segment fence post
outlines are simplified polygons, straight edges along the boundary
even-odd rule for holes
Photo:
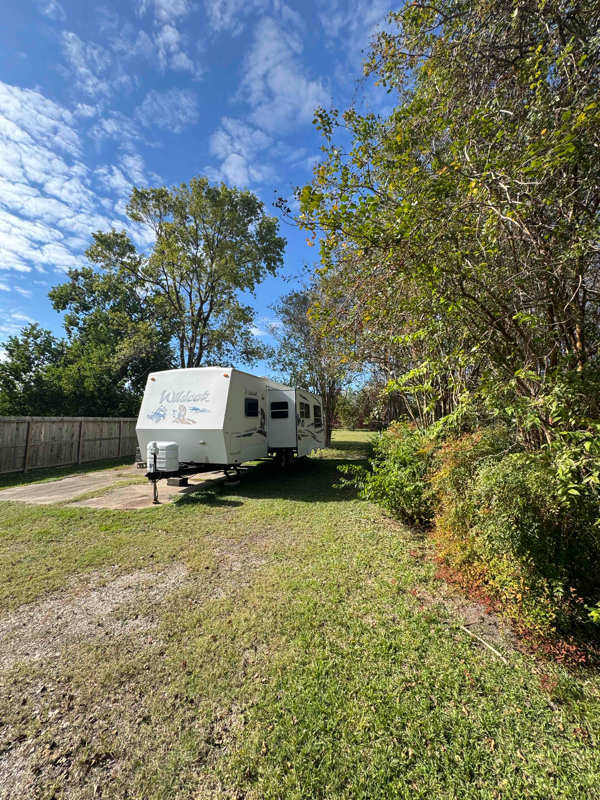
[[[122,438],[123,422],[121,419],[119,422],[119,431],[118,452],[118,458],[122,458]]]
[[[80,464],[82,463],[82,450],[83,434],[83,430],[84,422],[82,419],[80,422],[80,426],[78,446],[78,459],[77,463]]]
[[[32,421],[29,419],[28,423],[26,444],[25,453],[23,473],[27,473],[28,469],[30,451],[31,447],[32,425]]]

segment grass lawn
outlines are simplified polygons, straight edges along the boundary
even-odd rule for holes
[[[234,489],[221,485],[183,497],[174,504],[134,512],[0,503],[0,798],[337,798],[600,798],[600,680],[597,674],[538,663],[500,639],[493,644],[508,658],[506,664],[459,628],[465,608],[436,577],[427,538],[394,522],[347,490],[334,489],[339,463],[364,456],[366,434],[339,431],[330,450],[283,473],[262,462]]]

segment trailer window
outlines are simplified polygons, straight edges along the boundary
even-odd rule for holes
[[[310,406],[308,403],[300,402],[299,407],[300,405],[300,418],[303,419],[310,419]]]
[[[245,417],[259,417],[259,404],[258,399],[250,398],[245,398]]]
[[[317,405],[314,405],[313,408],[315,427],[318,427],[322,425],[322,419],[321,406]]]
[[[272,419],[288,419],[288,410],[289,406],[287,401],[278,401],[276,402],[272,402],[270,406],[270,415]]]

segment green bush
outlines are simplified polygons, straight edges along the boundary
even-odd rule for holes
[[[596,524],[599,511],[595,494],[582,485],[576,495],[565,494],[564,484],[551,451],[542,450],[528,455],[510,444],[514,439],[507,430],[497,427],[446,444],[439,453],[435,471],[431,477],[436,500],[435,535],[447,565],[459,571],[467,584],[484,586],[486,592],[502,602],[506,609],[541,634],[567,627],[574,609],[583,607],[580,597],[592,597],[600,585],[600,532]]]
[[[579,464],[575,443],[545,448],[527,454],[512,429],[494,425],[466,435],[446,435],[445,441],[439,429],[422,432],[406,424],[397,423],[373,441],[374,454],[370,470],[357,466],[342,467],[348,482],[359,488],[360,496],[377,504],[402,521],[413,523],[435,522],[434,534],[443,564],[452,576],[470,588],[476,587],[500,603],[511,615],[541,635],[568,628],[574,616],[583,620],[599,616],[586,613],[586,603],[594,604],[600,595],[600,509],[594,481],[586,481],[586,472],[565,468],[565,464]],[[590,447],[583,439],[581,459],[589,459]]]
[[[342,480],[340,485],[351,485],[359,489],[359,496],[383,507],[392,515],[406,522],[421,524],[431,519],[433,510],[428,490],[427,476],[435,450],[434,438],[405,423],[393,423],[389,429],[372,440],[373,454],[370,469],[355,465],[344,465],[339,469],[350,478]]]

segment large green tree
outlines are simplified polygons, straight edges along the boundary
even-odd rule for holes
[[[153,234],[155,242],[148,253],[139,253],[126,232],[96,233],[87,255],[103,274],[118,277],[126,275],[134,290],[152,306],[161,330],[170,334],[174,343],[177,365],[183,368],[236,360],[250,364],[263,354],[263,347],[251,333],[254,310],[240,300],[243,293],[254,293],[257,285],[269,274],[273,275],[282,264],[285,240],[279,236],[277,219],[266,214],[262,203],[251,191],[210,184],[206,178],[200,177],[174,188],[134,189],[126,212],[134,223],[144,224]]]
[[[173,362],[170,331],[160,325],[161,312],[155,297],[144,290],[127,270],[120,268],[100,272],[90,267],[85,268],[68,270],[68,281],[52,289],[49,296],[55,309],[64,313],[64,324],[69,344],[69,359],[75,372],[86,376],[86,382],[91,391],[93,382],[97,383],[96,393],[106,392],[101,387],[104,382],[104,375],[109,375],[111,381],[125,385],[136,403],[144,389],[148,372],[169,368]]]
[[[595,377],[599,348],[600,134],[599,74],[600,70],[599,5],[595,2],[544,2],[540,0],[445,0],[408,4],[390,16],[390,27],[376,36],[365,70],[395,97],[395,108],[387,117],[361,116],[354,108],[343,114],[319,112],[317,121],[326,138],[326,156],[312,184],[299,192],[302,225],[320,234],[326,289],[344,302],[348,346],[392,354],[401,377],[395,385],[425,393],[430,407],[446,397],[455,402],[477,391],[491,407],[513,415],[525,431],[537,427],[545,441],[552,441],[565,416],[556,413],[555,394],[561,382],[577,400],[579,419],[599,415]],[[352,136],[351,150],[345,150],[340,129]]]

